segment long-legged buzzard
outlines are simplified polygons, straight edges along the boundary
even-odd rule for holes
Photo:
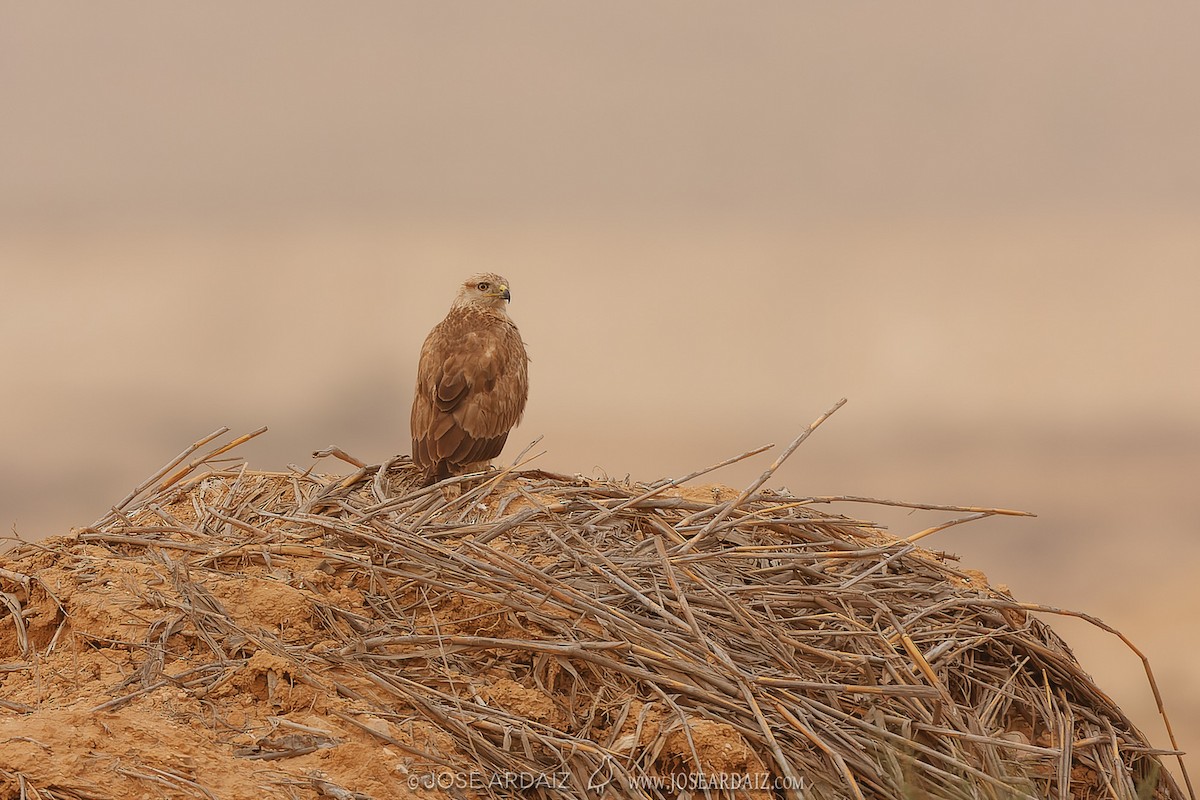
[[[412,452],[414,462],[424,469],[426,486],[459,473],[483,467],[501,452],[511,429],[521,420],[528,394],[528,359],[521,336],[505,309],[511,296],[507,280],[496,274],[473,275],[462,285],[445,319],[433,328],[422,346],[411,414]]]

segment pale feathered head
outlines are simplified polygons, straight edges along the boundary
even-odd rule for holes
[[[463,283],[454,302],[454,306],[471,306],[501,310],[503,314],[505,305],[511,298],[507,280],[501,276],[491,273],[483,273],[472,276]]]

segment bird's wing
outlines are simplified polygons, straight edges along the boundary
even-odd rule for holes
[[[528,391],[527,360],[519,334],[511,323],[488,316],[452,313],[430,333],[422,349],[411,421],[414,455],[418,463],[427,466],[443,461],[459,464],[488,460],[498,455],[504,444],[509,430],[519,421]]]

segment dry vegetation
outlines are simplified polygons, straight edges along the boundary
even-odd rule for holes
[[[216,434],[188,449],[96,523],[67,537],[18,546],[0,558],[0,587],[9,612],[0,618],[0,798],[206,797],[210,798],[677,797],[709,780],[713,796],[823,798],[1185,798],[1162,764],[1162,757],[1094,683],[1051,629],[1003,589],[914,541],[893,538],[870,524],[822,512],[826,498],[801,498],[760,489],[773,470],[742,493],[716,486],[685,488],[683,479],[647,485],[511,470],[460,481],[456,491],[417,488],[417,469],[401,458],[341,477],[255,471],[224,456],[240,439],[195,458]],[[975,519],[1000,510],[951,508]]]

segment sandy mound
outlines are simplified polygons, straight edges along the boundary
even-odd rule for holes
[[[537,472],[501,473],[459,484],[460,494],[415,488],[416,470],[403,459],[344,477],[266,473],[214,460],[232,445],[184,464],[199,442],[96,524],[67,537],[17,547],[0,559],[0,587],[8,610],[0,619],[0,798],[304,798],[704,796],[839,798],[1184,797],[1144,738],[1092,681],[1048,627],[979,574],[956,568],[949,559],[850,519],[824,514],[808,499],[760,491],[601,482]]]

